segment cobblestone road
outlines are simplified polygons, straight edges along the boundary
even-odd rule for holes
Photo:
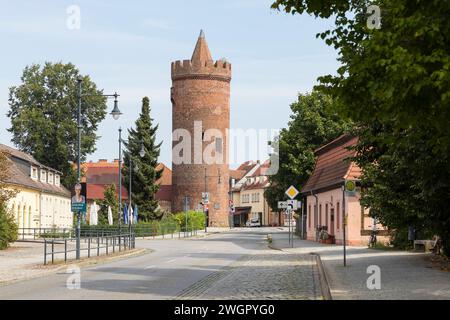
[[[280,299],[285,300],[322,299],[320,288],[318,271],[315,257],[311,255],[303,255],[287,253],[275,250],[265,250],[259,253],[245,256],[223,270],[214,273],[183,291],[177,299],[218,299],[222,300],[235,299],[246,299],[271,300]]]

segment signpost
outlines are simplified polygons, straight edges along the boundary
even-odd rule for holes
[[[287,189],[285,193],[290,199],[291,200],[286,201],[282,201],[278,203],[278,205],[279,209],[283,209],[286,210],[286,214],[289,220],[288,229],[289,227],[289,243],[293,248],[293,243],[294,239],[293,237],[294,233],[292,229],[293,225],[292,223],[293,211],[299,209],[301,203],[296,200],[294,200],[298,195],[300,192],[293,186],[292,186]]]

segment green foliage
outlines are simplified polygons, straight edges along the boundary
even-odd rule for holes
[[[8,247],[9,243],[16,241],[18,237],[18,227],[15,222],[14,216],[8,211],[5,205],[0,205],[0,250],[4,249]]]
[[[289,186],[293,185],[300,188],[304,185],[314,169],[315,163],[315,159],[314,150],[323,145],[333,140],[350,129],[351,124],[338,116],[333,109],[334,103],[330,97],[314,90],[311,94],[300,94],[297,101],[290,106],[293,113],[287,128],[282,130],[278,139],[271,144],[274,146],[278,143],[279,151],[279,171],[274,175],[269,177],[271,185],[264,193],[269,205],[274,211],[278,211],[278,202],[286,198],[285,192]]]
[[[9,188],[6,182],[10,175],[10,161],[7,154],[0,150],[0,250],[8,247],[9,243],[17,240],[18,234],[18,226],[16,225],[14,217],[12,213],[8,211],[7,206],[7,201],[16,195],[16,191]]]
[[[116,192],[116,185],[112,184],[105,188],[104,195],[104,199],[96,201],[100,208],[98,215],[98,219],[99,225],[109,225],[108,218],[108,207],[111,207],[113,222],[117,224],[118,212],[118,205],[119,207],[118,198]]]
[[[277,0],[272,7],[294,13],[306,13],[322,18],[335,17],[335,28],[317,35],[339,51],[341,65],[336,76],[327,75],[320,78],[320,90],[331,95],[336,99],[337,107],[341,115],[351,118],[358,126],[360,139],[356,161],[363,169],[365,185],[369,186],[363,196],[363,203],[371,209],[371,213],[392,229],[403,229],[410,225],[426,233],[435,233],[442,237],[445,254],[450,255],[450,124],[450,43],[449,39],[450,21],[450,2],[422,0],[413,1],[405,0],[351,1]],[[369,4],[377,4],[381,10],[381,29],[370,30],[367,26],[367,8]]]
[[[204,229],[205,227],[205,215],[203,212],[191,211],[186,212],[188,213],[183,212],[179,213],[173,215],[173,218],[177,223],[180,227],[181,231],[190,230],[197,230]],[[187,230],[186,228],[187,225]]]
[[[159,189],[157,182],[160,178],[163,170],[157,170],[159,156],[161,143],[156,144],[156,132],[159,125],[153,126],[153,120],[150,116],[150,105],[149,100],[146,96],[142,101],[142,111],[136,123],[136,129],[129,129],[128,143],[125,144],[127,149],[124,155],[123,177],[126,188],[129,189],[130,161],[130,156],[132,161],[132,195],[133,203],[138,205],[139,211],[139,221],[149,221],[162,218],[163,213],[158,210],[159,205],[155,195]],[[145,152],[144,158],[139,155],[143,144]]]
[[[80,72],[73,64],[53,63],[47,62],[42,68],[39,64],[34,64],[25,68],[21,78],[22,83],[18,86],[14,86],[9,89],[9,109],[8,116],[11,120],[11,126],[9,130],[13,135],[12,141],[22,150],[34,156],[38,161],[63,173],[62,182],[66,187],[72,186],[77,179],[70,162],[77,162],[77,108],[78,104],[77,93],[77,78]],[[81,143],[82,162],[86,155],[95,151],[95,144],[98,137],[96,133],[99,124],[106,116],[106,99],[88,76],[84,76],[82,86],[83,97],[82,102],[82,129],[83,133]]]

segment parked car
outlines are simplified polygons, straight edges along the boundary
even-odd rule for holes
[[[261,223],[260,223],[259,219],[249,219],[251,220],[247,221],[246,226],[249,227],[261,227]]]

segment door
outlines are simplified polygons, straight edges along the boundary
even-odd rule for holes
[[[335,224],[334,222],[335,218],[333,217],[335,217],[335,213],[334,209],[331,209],[330,214],[330,225],[329,230],[330,228],[329,233],[330,235],[334,235]]]

